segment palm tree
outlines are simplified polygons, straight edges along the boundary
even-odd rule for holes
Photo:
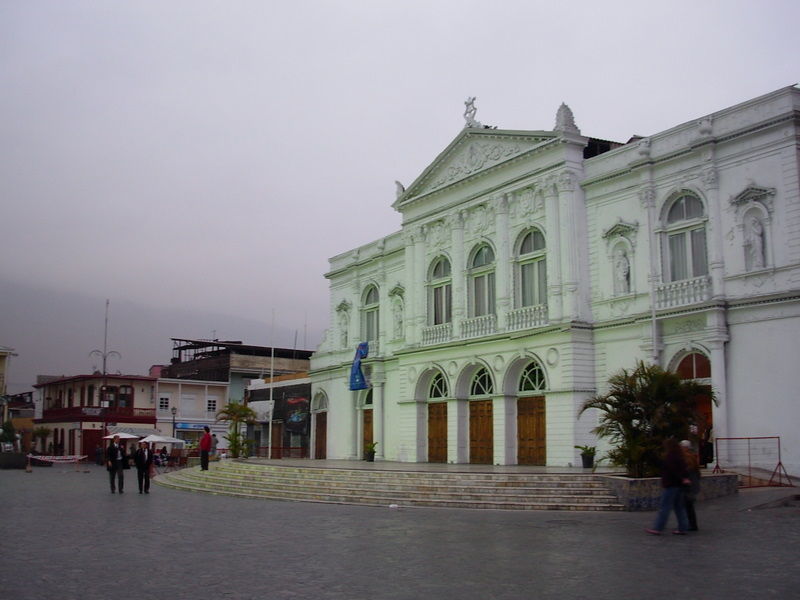
[[[256,413],[246,405],[234,402],[226,405],[226,407],[217,412],[216,417],[217,421],[229,422],[229,433],[224,437],[229,443],[229,450],[233,458],[237,458],[243,454],[246,448],[246,443],[241,433],[241,426],[244,424],[255,424],[258,422]]]
[[[662,443],[666,438],[691,439],[697,435],[692,432],[692,425],[703,430],[707,424],[705,418],[698,408],[698,397],[710,397],[714,403],[719,404],[710,386],[691,380],[683,380],[675,373],[667,371],[656,365],[647,365],[641,360],[633,371],[623,369],[608,379],[608,393],[586,399],[578,416],[590,409],[600,410],[600,424],[591,431],[600,437],[609,439],[613,446],[605,456],[613,465],[624,467],[629,477],[653,476],[659,472]]]

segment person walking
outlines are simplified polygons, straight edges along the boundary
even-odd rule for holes
[[[120,494],[125,493],[123,492],[124,484],[124,463],[126,459],[125,450],[120,444],[120,439],[118,435],[115,435],[112,440],[106,451],[106,464],[110,479],[111,493],[115,493],[117,486]],[[115,479],[117,484],[115,487]]]
[[[208,426],[204,426],[204,434],[201,439],[199,446],[200,447],[201,469],[203,471],[207,471],[209,467],[209,454],[212,447],[212,438],[210,434],[210,429]]]
[[[674,510],[678,521],[678,528],[672,532],[677,535],[686,535],[688,526],[683,490],[683,486],[690,484],[688,473],[679,442],[674,438],[669,438],[663,442],[665,451],[663,459],[661,483],[662,487],[662,493],[660,501],[660,508],[653,527],[645,532],[655,535],[661,535],[671,512]]]
[[[682,454],[687,468],[687,476],[691,483],[684,491],[685,506],[686,510],[689,531],[699,531],[698,527],[695,506],[695,501],[700,489],[700,471],[698,455],[695,453],[689,440],[684,440],[680,442]]]
[[[149,443],[143,441],[134,454],[134,460],[137,470],[137,476],[139,493],[149,494],[150,484],[150,474],[154,460],[154,456],[152,452],[149,448]]]

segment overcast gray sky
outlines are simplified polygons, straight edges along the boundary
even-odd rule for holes
[[[123,357],[109,362],[109,370],[139,374],[171,357],[170,337],[241,339],[247,343],[315,348],[328,324],[327,258],[400,229],[400,216],[391,209],[397,180],[408,186],[463,128],[464,99],[477,96],[477,120],[504,129],[552,129],[560,102],[568,103],[583,134],[618,141],[651,134],[799,81],[797,32],[800,4],[796,0],[642,1],[347,1],[192,1],[80,2],[0,2],[0,344],[14,348],[8,391],[29,390],[36,374],[79,374],[98,366],[88,352],[102,348],[105,300],[110,299],[109,346]]]

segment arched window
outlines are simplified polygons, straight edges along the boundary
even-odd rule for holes
[[[447,384],[441,372],[437,372],[432,379],[429,388],[428,399],[436,399],[448,397],[448,391]]]
[[[518,307],[522,307],[546,304],[547,298],[546,251],[546,244],[544,235],[538,230],[532,230],[523,237],[519,246],[517,254],[517,301]]]
[[[674,200],[668,210],[666,221],[666,233],[668,258],[667,271],[667,281],[680,281],[704,276],[708,274],[706,243],[706,217],[703,204],[698,197],[684,193]]]
[[[487,243],[478,248],[474,254],[470,264],[469,277],[470,285],[471,317],[495,314],[495,282],[494,263],[495,259],[493,250]]]
[[[490,374],[485,368],[482,368],[477,371],[472,380],[470,388],[470,396],[484,396],[493,394],[493,383]]]
[[[326,395],[322,392],[318,392],[314,397],[312,404],[312,412],[326,412],[328,409],[328,400]]]
[[[429,280],[429,325],[437,325],[451,322],[452,318],[452,282],[450,262],[447,258],[442,257],[435,261],[431,270]]]
[[[546,390],[546,380],[544,371],[538,361],[533,360],[529,363],[522,372],[519,383],[519,392],[531,392]]]
[[[705,379],[711,377],[711,365],[709,359],[704,355],[698,352],[693,352],[682,359],[678,365],[676,371],[679,376],[683,379]]]
[[[374,342],[378,340],[379,316],[379,298],[377,286],[370,286],[366,291],[364,295],[364,300],[362,308],[362,341]]]

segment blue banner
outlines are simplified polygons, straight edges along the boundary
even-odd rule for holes
[[[368,342],[363,342],[358,344],[358,345],[351,370],[349,389],[352,391],[366,389],[369,387],[364,377],[361,367],[361,360],[368,356]]]

